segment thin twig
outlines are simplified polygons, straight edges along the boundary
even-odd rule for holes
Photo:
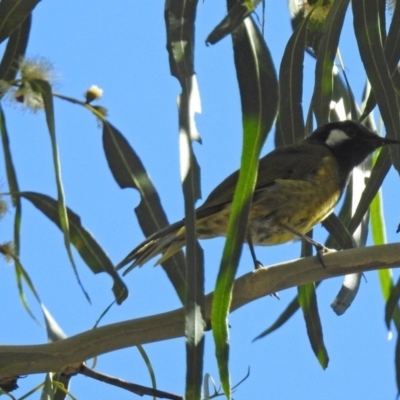
[[[110,384],[134,393],[141,396],[147,395],[160,398],[174,400],[183,400],[183,397],[178,395],[140,385],[128,382],[121,379],[110,376],[93,370],[84,365],[83,364],[79,372],[79,373],[86,376],[97,380],[103,382]]]

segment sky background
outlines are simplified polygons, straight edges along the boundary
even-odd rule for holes
[[[136,1],[71,0],[67,2],[43,1],[35,8],[27,57],[46,57],[52,62],[57,73],[54,91],[83,100],[83,92],[94,83],[104,89],[104,98],[98,103],[108,108],[110,121],[124,134],[141,158],[161,196],[162,203],[171,222],[183,218],[183,199],[180,185],[177,101],[180,87],[169,71],[162,0]],[[273,322],[295,296],[296,289],[282,290],[279,301],[272,297],[263,298],[234,312],[229,318],[231,349],[230,361],[232,384],[241,381],[250,366],[250,377],[235,391],[234,400],[257,399],[393,399],[396,394],[394,362],[395,340],[388,341],[384,318],[384,304],[376,272],[365,274],[357,299],[344,316],[337,317],[329,307],[341,285],[341,277],[325,281],[318,290],[318,300],[325,341],[330,358],[329,367],[323,372],[309,345],[302,314],[298,313],[279,331],[253,343],[253,339]],[[55,99],[56,126],[67,205],[81,216],[83,224],[94,236],[116,264],[144,238],[132,210],[139,202],[139,195],[131,189],[121,190],[113,179],[103,153],[100,128],[95,118],[83,108]],[[241,112],[230,37],[213,46],[205,46],[205,38],[226,13],[225,1],[200,1],[197,15],[195,64],[203,111],[196,119],[203,144],[193,144],[201,167],[203,200],[220,181],[239,167],[241,147]],[[44,303],[67,335],[71,336],[90,329],[104,310],[113,300],[111,279],[105,274],[93,275],[76,254],[81,279],[92,300],[92,306],[86,301],[77,283],[67,257],[60,231],[28,202],[24,202],[22,213],[21,259]],[[43,112],[33,114],[9,103],[4,108],[21,190],[32,190],[56,197],[56,190],[49,137]],[[162,268],[153,268],[151,263],[128,274],[125,279],[131,294],[122,306],[114,306],[101,322],[106,324],[168,311],[180,307],[179,301]],[[5,344],[37,344],[47,342],[46,331],[29,317],[19,301],[13,266],[0,261],[2,289],[0,293],[0,343]],[[183,394],[185,381],[185,349],[184,338],[144,346],[155,369],[158,389]],[[95,369],[142,385],[151,385],[148,373],[139,352],[133,348],[99,356]],[[266,1],[265,37],[277,68],[292,31],[286,2],[279,0]],[[352,17],[349,11],[340,46],[350,83],[359,102],[365,81],[352,32]],[[133,399],[134,394],[79,376],[73,378],[70,390],[79,399]],[[398,241],[395,232],[400,219],[398,208],[398,176],[392,169],[384,186],[385,210],[391,214],[387,220],[388,242]],[[205,258],[207,293],[213,289],[224,242],[222,238],[202,242]],[[268,248],[257,248],[257,256],[266,265],[287,261],[299,257],[300,242]],[[206,353],[204,371],[218,379],[211,332],[206,335]],[[21,388],[13,395],[20,397],[45,377],[37,375],[17,381]],[[0,241],[12,239],[13,210],[1,222]],[[245,246],[237,275],[252,271],[252,261]],[[314,60],[305,56],[305,81],[314,77]],[[307,110],[313,86],[305,84],[304,105]],[[7,191],[5,171],[0,171],[0,190]],[[39,319],[40,309],[28,293],[28,301]],[[322,243],[326,235],[322,229],[316,229],[315,238]],[[263,154],[273,149],[272,134],[266,144]],[[5,164],[0,153],[0,167]]]

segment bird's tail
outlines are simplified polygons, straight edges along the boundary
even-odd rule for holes
[[[182,248],[185,246],[185,230],[184,221],[179,221],[160,230],[151,235],[125,257],[115,268],[118,270],[132,262],[132,263],[124,273],[125,274],[135,267],[141,266],[154,257],[159,254],[162,254],[161,258],[157,261],[155,265],[160,264],[172,256]]]

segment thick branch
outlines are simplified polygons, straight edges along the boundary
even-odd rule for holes
[[[69,365],[76,364],[101,354],[136,345],[160,341],[184,336],[184,308],[143,318],[116,323],[85,332],[55,343],[25,346],[0,346],[0,377],[46,372],[61,372]],[[231,309],[233,311],[252,301],[278,291],[311,282],[352,273],[395,267],[400,264],[400,244],[384,245],[350,250],[324,255],[325,269],[315,256],[260,269],[244,275],[236,280]],[[206,318],[209,323],[212,298],[212,293],[206,297]]]

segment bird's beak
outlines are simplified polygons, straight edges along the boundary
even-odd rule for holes
[[[387,138],[381,138],[381,145],[399,144],[400,144],[400,140],[391,139]]]

